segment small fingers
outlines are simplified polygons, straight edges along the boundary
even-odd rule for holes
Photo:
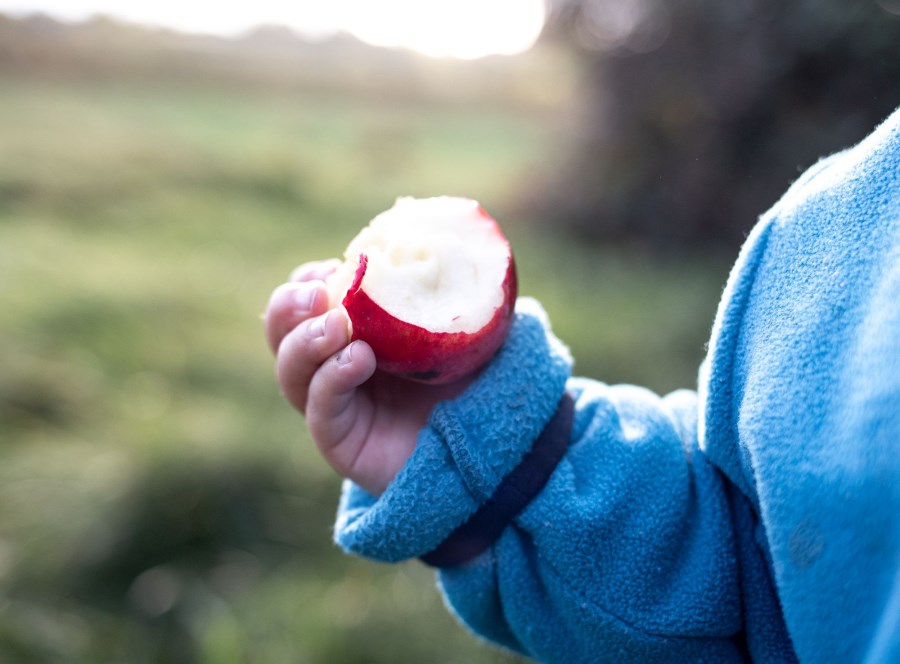
[[[264,324],[267,340],[272,351],[276,353],[286,335],[304,321],[325,312],[328,306],[328,300],[323,283],[319,281],[285,283],[275,289],[269,301],[264,318]]]
[[[271,350],[276,353],[282,341],[289,332],[306,319],[324,313],[329,306],[327,294],[324,288],[324,280],[341,264],[337,258],[304,263],[293,270],[288,282],[277,287],[270,298],[264,318],[266,336]]]
[[[315,280],[325,280],[342,262],[338,259],[334,258],[324,260],[308,262],[301,265],[294,269],[290,274],[289,281],[295,282],[299,282]]]
[[[309,388],[306,415],[310,432],[324,455],[339,473],[346,475],[366,441],[373,415],[370,401],[361,398],[357,388],[371,378],[376,369],[376,359],[370,346],[363,341],[354,341],[324,363],[313,376]]]
[[[283,339],[278,347],[276,359],[276,374],[278,382],[286,399],[301,412],[306,412],[307,398],[310,382],[322,363],[349,343],[349,321],[345,312],[341,309],[332,309],[323,314],[306,320],[289,332]]]

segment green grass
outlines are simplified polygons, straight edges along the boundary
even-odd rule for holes
[[[6,78],[0,84],[0,585],[0,662],[417,662],[508,662],[510,658],[470,637],[443,608],[429,571],[415,563],[389,568],[345,557],[330,542],[330,530],[340,483],[313,451],[300,417],[284,404],[276,388],[259,318],[269,293],[298,262],[338,254],[357,228],[399,195],[461,194],[478,198],[505,224],[516,248],[523,292],[543,300],[558,332],[574,349],[579,371],[613,382],[633,380],[660,390],[692,385],[724,274],[724,263],[703,259],[661,262],[639,253],[587,247],[511,216],[517,190],[552,148],[549,118],[508,112],[352,102],[285,93],[252,95],[199,86]]]

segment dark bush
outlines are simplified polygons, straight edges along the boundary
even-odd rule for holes
[[[658,0],[555,0],[544,38],[569,43],[577,52],[582,68],[580,107],[570,127],[570,145],[559,167],[537,188],[531,206],[536,218],[551,220],[588,237],[629,239],[661,246],[724,244],[731,249],[798,174],[820,157],[856,142],[900,104],[900,4],[894,0],[805,0],[787,3],[776,0],[691,0],[675,3]]]

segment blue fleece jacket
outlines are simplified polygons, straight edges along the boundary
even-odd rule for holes
[[[900,662],[900,109],[862,143],[811,168],[762,219],[748,239],[726,287],[696,392],[681,391],[662,397],[635,386],[616,386],[570,377],[571,359],[535,302],[521,299],[508,343],[465,394],[436,407],[408,464],[378,499],[345,482],[335,539],[347,550],[383,561],[397,561],[429,553],[489,500],[534,443],[566,390],[576,399],[569,447],[540,493],[519,512],[489,549],[468,562],[439,570],[439,581],[451,608],[474,632],[516,651],[545,662]]]

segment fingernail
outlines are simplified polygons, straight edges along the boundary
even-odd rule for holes
[[[339,365],[346,365],[350,363],[352,359],[352,351],[353,343],[345,347],[337,357],[336,360]]]
[[[294,299],[297,309],[301,312],[308,312],[312,309],[318,289],[317,287],[304,284],[297,287],[294,291]]]
[[[308,330],[309,335],[314,338],[320,337],[324,336],[327,319],[331,312],[319,316],[311,320]]]

